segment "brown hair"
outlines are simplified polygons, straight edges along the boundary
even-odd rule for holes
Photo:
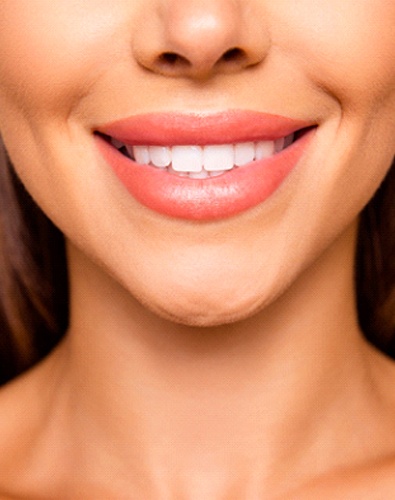
[[[377,191],[375,195],[362,212],[360,222],[356,259],[356,283],[358,314],[361,327],[366,337],[375,345],[395,359],[395,159],[391,168],[384,181]]]
[[[67,269],[63,236],[33,201],[15,174],[3,146],[0,142],[0,383],[6,382],[31,366],[47,354],[63,336],[67,328],[68,318],[68,302]],[[356,283],[358,312],[361,327],[368,339],[386,353],[395,357],[395,162],[384,182],[361,214],[359,235],[356,259]]]
[[[68,310],[67,271],[63,236],[36,205],[15,174],[0,140],[0,384],[5,382],[27,369],[44,356],[57,344],[67,328]]]

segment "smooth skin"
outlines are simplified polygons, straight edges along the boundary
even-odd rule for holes
[[[365,342],[359,328],[355,308],[353,266],[358,215],[388,172],[395,152],[395,3],[391,0],[181,0],[1,0],[0,5],[0,132],[17,172],[37,202],[66,235],[71,283],[71,324],[64,341],[48,358],[0,392],[0,498],[37,499],[255,500],[262,499],[379,499],[395,497],[395,365]],[[130,197],[96,149],[93,132],[101,124],[133,115],[166,111],[211,113],[233,109],[249,109],[314,121],[318,126],[313,142],[298,167],[276,193],[260,206],[232,218],[208,223],[183,221],[154,213]],[[180,56],[171,64],[160,56],[169,51]],[[222,57],[232,48],[239,48],[237,57]]]

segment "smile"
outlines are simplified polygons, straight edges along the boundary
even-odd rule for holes
[[[123,154],[130,159],[141,165],[149,165],[166,171],[173,174],[194,179],[206,179],[210,177],[221,175],[230,170],[248,165],[253,162],[269,158],[285,149],[293,143],[296,134],[291,134],[282,138],[270,141],[247,142],[235,144],[207,145],[206,146],[194,145],[160,146],[131,146],[109,137],[110,143]]]
[[[137,116],[102,126],[95,130],[96,143],[102,156],[134,199],[146,207],[162,215],[189,220],[216,220],[236,215],[263,202],[277,190],[299,162],[312,138],[316,127],[312,124],[284,117],[246,111],[235,111],[206,117],[172,114],[161,114]]]

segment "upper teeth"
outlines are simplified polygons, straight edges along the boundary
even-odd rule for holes
[[[127,154],[139,164],[150,165],[177,173],[193,177],[203,178],[220,174],[235,167],[241,167],[254,161],[270,157],[288,147],[294,141],[294,134],[276,140],[230,144],[200,146],[196,145],[158,146],[128,146],[114,139],[110,139],[113,145]]]

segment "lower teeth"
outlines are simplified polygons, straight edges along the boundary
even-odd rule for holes
[[[170,174],[175,175],[180,177],[184,177],[194,179],[207,179],[207,178],[220,176],[226,172],[225,170],[221,171],[209,172],[205,170],[201,170],[200,172],[179,172],[174,170],[170,167],[166,169],[163,170],[167,170]]]

